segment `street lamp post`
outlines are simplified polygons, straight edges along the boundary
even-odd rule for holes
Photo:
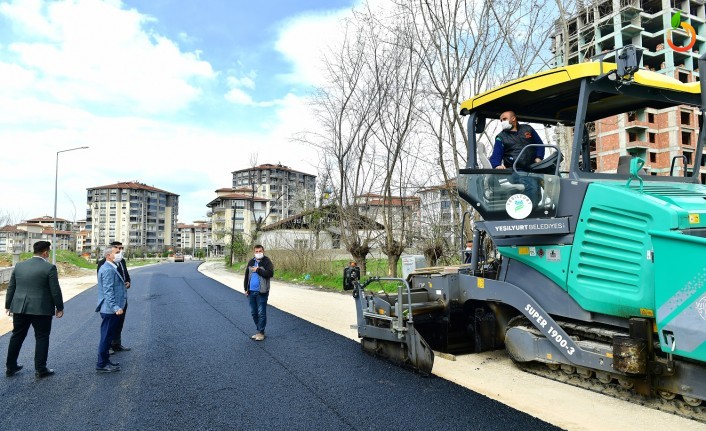
[[[69,149],[57,151],[56,156],[55,184],[54,203],[53,235],[52,246],[52,264],[56,264],[56,252],[57,246],[56,242],[57,216],[57,203],[58,181],[58,168],[59,154],[65,152],[76,150],[85,149],[89,148],[87,145],[82,147],[77,147]]]

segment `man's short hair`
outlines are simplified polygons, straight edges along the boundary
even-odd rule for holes
[[[258,244],[254,246],[253,249],[262,249],[264,252],[264,247],[262,245]]]
[[[122,246],[122,242],[118,241],[114,241],[109,244],[109,245],[115,247],[117,247]]]
[[[34,254],[40,254],[44,252],[49,250],[51,247],[51,243],[48,241],[38,241],[33,244],[33,248]]]
[[[103,257],[105,257],[110,254],[113,253],[113,246],[108,246],[110,247],[106,247],[103,251]]]

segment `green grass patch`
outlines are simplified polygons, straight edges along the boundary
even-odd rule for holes
[[[283,259],[277,259],[277,252],[271,258],[275,267],[275,280],[322,288],[338,291],[343,291],[343,271],[348,265],[351,260],[328,260],[324,259],[308,261],[303,266],[301,261],[294,259],[291,255],[279,256]],[[383,277],[387,276],[387,259],[369,259],[366,263],[366,274],[361,277],[364,282],[367,278],[379,276]],[[383,290],[387,292],[397,292],[397,282],[384,282],[382,283],[374,283],[368,287],[374,290]],[[244,273],[246,262],[234,262],[231,268],[234,272]],[[398,276],[401,277],[401,259],[398,263]]]

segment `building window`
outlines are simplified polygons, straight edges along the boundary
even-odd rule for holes
[[[650,152],[649,155],[650,163],[656,163],[657,161],[657,154],[654,152]]]
[[[654,124],[653,123],[655,122],[655,118],[654,113],[648,113],[648,123]]]
[[[637,135],[638,134],[629,132],[628,135],[628,141],[631,142],[637,141]]]
[[[687,132],[683,131],[681,134],[681,141],[683,146],[691,146],[691,132]]]
[[[690,116],[691,118],[690,112],[687,112],[681,111],[681,124],[684,125],[690,125]]]
[[[650,143],[654,144],[656,141],[656,134],[651,132],[649,134],[648,132],[649,143]]]
[[[678,74],[678,78],[680,82],[684,83],[688,83],[689,81],[689,73],[687,72],[680,71]]]
[[[685,156],[686,160],[686,164],[689,165],[692,163],[692,152],[688,151],[684,151],[683,154]]]

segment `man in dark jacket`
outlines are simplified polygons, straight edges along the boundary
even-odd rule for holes
[[[244,280],[244,290],[249,299],[252,317],[257,328],[257,333],[250,337],[257,341],[261,341],[265,339],[266,313],[267,302],[270,286],[270,280],[274,273],[274,268],[270,259],[264,255],[264,249],[262,245],[254,245],[254,258],[249,261],[246,270]]]
[[[52,319],[53,314],[58,318],[63,317],[64,311],[63,298],[58,279],[57,267],[47,261],[52,243],[45,241],[38,241],[33,245],[34,256],[28,260],[17,264],[12,274],[8,288],[5,302],[6,314],[13,316],[13,329],[9,344],[6,365],[6,376],[11,377],[23,368],[17,361],[23,342],[31,325],[34,329],[36,345],[35,350],[35,376],[41,378],[55,374],[53,370],[46,367],[47,362]]]
[[[507,111],[502,113],[500,118],[502,131],[496,137],[492,154],[489,160],[493,168],[500,168],[512,169],[514,164],[519,171],[527,171],[533,163],[539,162],[544,158],[545,150],[544,146],[528,148],[522,155],[522,160],[517,160],[520,153],[527,145],[544,145],[536,131],[529,124],[519,124],[513,111]],[[535,207],[540,202],[541,192],[537,179],[526,175],[520,175],[513,173],[510,182],[517,184],[521,184],[525,186],[524,194],[529,197]]]
[[[124,248],[121,242],[117,241],[114,241],[109,244],[113,247],[115,254],[114,264],[116,265],[118,272],[124,281],[126,289],[129,289],[131,284],[129,273],[127,269],[126,262],[123,257],[123,252]],[[129,351],[131,348],[123,346],[121,342],[121,334],[124,324],[127,307],[127,295],[126,298],[126,303],[122,314],[117,319],[115,331],[115,335],[111,343],[111,354],[120,351]],[[105,257],[98,261],[97,273],[106,261]]]

